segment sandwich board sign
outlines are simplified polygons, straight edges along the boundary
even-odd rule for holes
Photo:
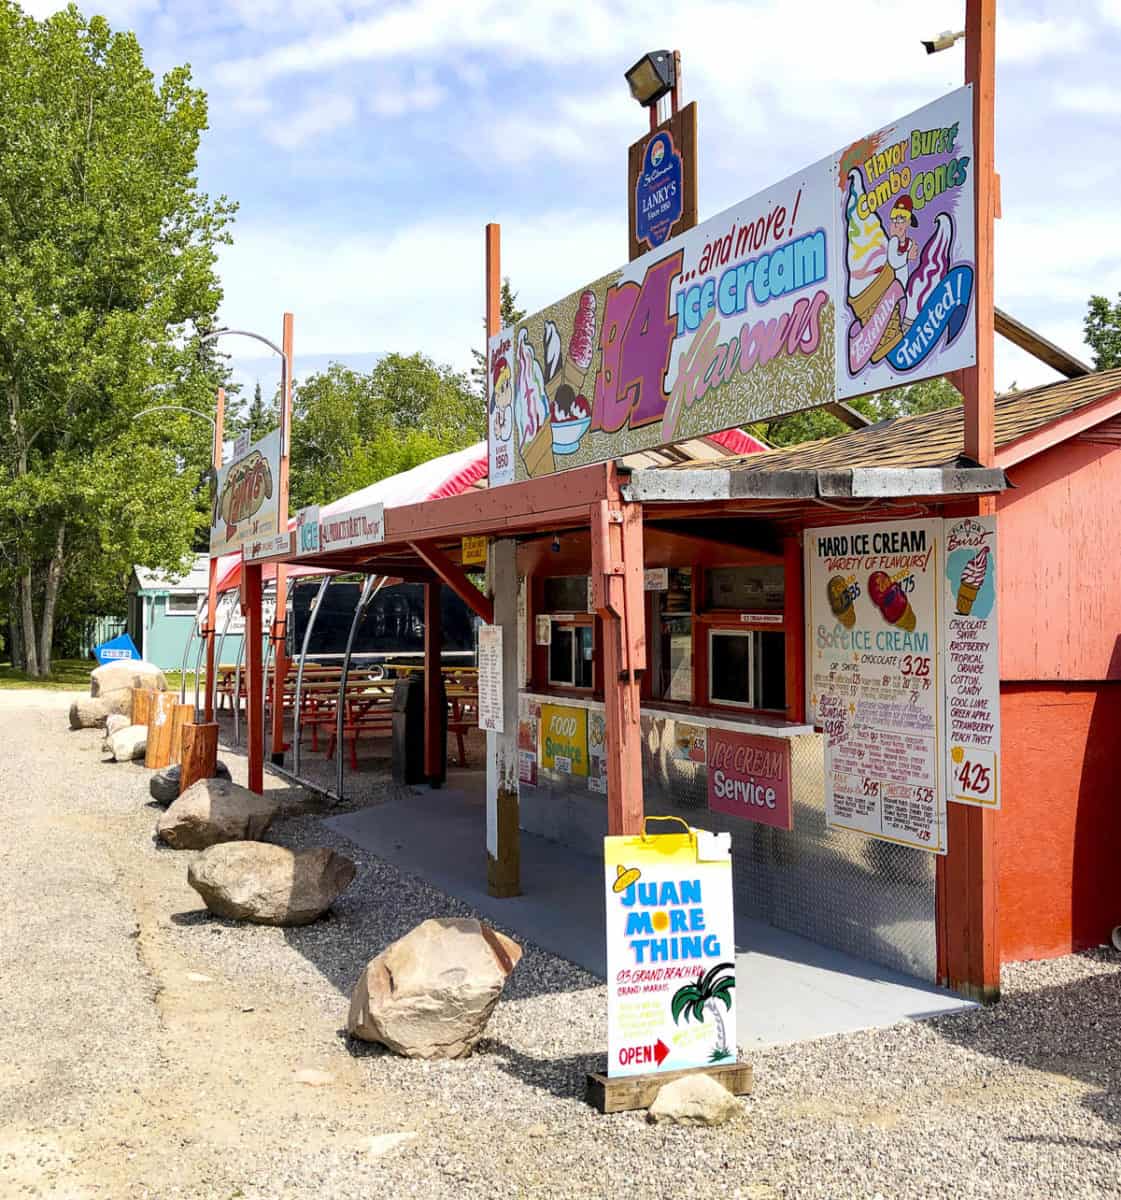
[[[736,1061],[735,955],[730,834],[694,829],[673,817],[651,819],[679,821],[684,832],[605,838],[605,874],[608,994],[608,1077],[616,1077],[709,1066]]]

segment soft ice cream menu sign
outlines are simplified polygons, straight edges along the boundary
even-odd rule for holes
[[[940,642],[942,589],[940,579],[942,521],[930,520],[821,528],[805,532],[810,710],[826,735],[826,822],[938,853],[946,853],[946,800],[941,778],[942,691]]]
[[[996,518],[975,516],[946,522],[943,613],[946,686],[945,770],[949,800],[990,808],[1000,808],[1000,718],[999,667],[997,653]]]
[[[966,87],[867,137],[682,234],[491,339],[488,346],[490,481],[493,485],[540,476],[959,368],[975,361],[971,91]]]

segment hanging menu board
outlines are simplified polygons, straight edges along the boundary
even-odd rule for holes
[[[478,630],[478,728],[491,732],[500,733],[504,731],[503,693],[502,626],[482,624]]]
[[[1000,705],[997,642],[997,542],[995,517],[975,516],[946,522],[943,608],[946,686],[946,760],[944,765],[948,798],[956,802],[996,809],[1000,808]]]
[[[808,646],[811,709],[825,733],[826,816],[830,826],[855,830],[937,853],[946,853],[946,820],[940,756],[943,701],[940,652],[942,586],[940,579],[942,520],[918,520],[824,528],[806,531]]]

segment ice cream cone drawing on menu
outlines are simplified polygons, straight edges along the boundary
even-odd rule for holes
[[[879,610],[885,621],[907,632],[913,632],[917,623],[916,616],[900,581],[893,581],[889,575],[882,571],[875,571],[868,578],[868,596]]]
[[[555,468],[552,446],[550,403],[546,393],[544,376],[529,340],[528,330],[523,327],[517,333],[514,415],[519,451],[527,475],[534,477],[553,472]]]
[[[853,594],[845,578],[841,576],[833,576],[829,581],[827,587],[829,605],[833,613],[846,628],[853,629],[855,622],[855,611],[853,605]]]
[[[966,616],[970,615],[977,596],[984,583],[988,568],[990,550],[989,546],[982,546],[964,567],[959,583],[956,604],[956,614]]]

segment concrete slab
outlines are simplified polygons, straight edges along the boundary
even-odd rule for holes
[[[408,873],[416,875],[526,939],[604,979],[606,972],[603,869],[601,861],[529,834],[522,833],[523,896],[501,900],[487,896],[485,874],[485,806],[474,779],[452,776],[449,787],[436,790],[416,789],[413,796],[327,819],[329,824],[352,841]],[[742,1047],[783,1044],[967,1009],[974,1006],[944,989],[820,945],[756,920],[737,917],[737,1032]]]

